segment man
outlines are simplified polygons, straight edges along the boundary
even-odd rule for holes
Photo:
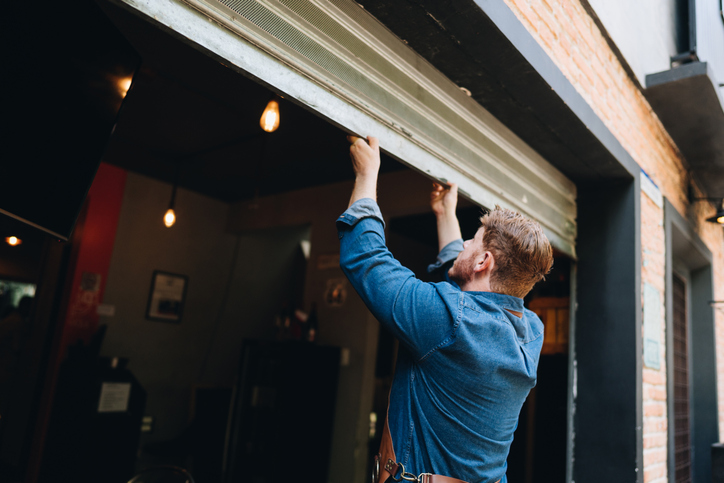
[[[470,483],[505,483],[506,460],[523,402],[536,381],[536,372],[543,339],[543,325],[536,315],[524,308],[522,299],[552,267],[552,250],[539,225],[512,211],[498,208],[481,218],[482,225],[473,239],[462,242],[456,214],[457,188],[454,184],[448,190],[437,185],[432,194],[432,207],[437,218],[440,250],[438,265],[443,267],[454,261],[448,273],[449,281],[436,284],[423,283],[394,259],[385,244],[383,219],[376,203],[376,186],[380,163],[379,146],[376,138],[363,139],[350,137],[350,152],[356,178],[348,209],[336,220],[341,244],[340,265],[352,284],[376,318],[399,339],[401,344],[380,453],[382,466],[378,482],[410,480],[423,473],[436,475],[419,478],[424,483],[449,483],[460,480]]]

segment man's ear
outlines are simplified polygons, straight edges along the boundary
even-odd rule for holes
[[[485,251],[476,261],[476,263],[473,269],[474,273],[479,273],[484,271],[488,271],[492,272],[495,266],[495,261],[493,255],[490,251]]]

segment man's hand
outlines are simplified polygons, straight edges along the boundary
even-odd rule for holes
[[[452,182],[449,188],[444,188],[440,183],[433,183],[433,189],[431,193],[431,206],[435,215],[439,217],[445,215],[454,214],[456,209],[458,196],[458,186]]]
[[[379,143],[376,137],[368,136],[367,142],[362,138],[354,136],[347,136],[348,141],[351,143],[350,150],[350,155],[355,175],[355,186],[350,201],[349,206],[360,199],[366,198],[370,198],[376,201],[376,189],[377,181],[380,165],[380,158]]]
[[[437,225],[439,248],[440,251],[452,241],[462,238],[459,222],[456,215],[456,211],[458,196],[458,186],[454,183],[450,183],[450,188],[445,188],[438,183],[433,183],[433,189],[431,193],[431,207],[437,219]]]
[[[379,171],[380,165],[380,156],[378,139],[368,135],[367,142],[362,138],[354,136],[347,136],[348,141],[351,143],[350,150],[350,155],[355,173],[356,178],[373,176],[376,177]]]

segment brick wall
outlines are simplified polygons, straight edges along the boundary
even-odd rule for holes
[[[644,459],[644,482],[666,481],[667,467],[667,402],[665,342],[665,241],[664,210],[643,192],[641,196],[642,244],[642,283],[654,287],[660,296],[660,339],[659,370],[643,365],[643,403],[644,425],[643,431]],[[642,296],[642,305],[644,312],[650,310]]]
[[[604,36],[578,0],[505,0],[507,4],[623,146],[659,187],[662,193],[684,217],[688,218],[714,255],[715,298],[724,301],[724,232],[721,227],[704,221],[713,214],[713,207],[706,203],[689,204],[687,200],[688,179],[686,166],[678,150],[643,95],[609,47]],[[654,483],[666,482],[667,442],[665,345],[661,344],[661,370],[643,368],[644,421],[644,481]],[[660,291],[663,303],[665,264],[663,210],[642,193],[642,283],[648,283]],[[722,309],[716,313],[716,331],[720,434],[724,435],[724,314]]]

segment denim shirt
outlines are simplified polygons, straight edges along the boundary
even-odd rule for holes
[[[341,244],[340,263],[342,269],[371,312],[401,343],[390,399],[388,422],[396,457],[406,471],[416,475],[425,472],[454,477],[471,483],[506,482],[506,460],[522,406],[530,390],[536,384],[536,372],[543,340],[543,324],[534,313],[524,308],[522,299],[497,293],[462,291],[452,282],[424,283],[397,261],[386,247],[383,221],[377,202],[367,198],[356,202],[336,221]],[[458,239],[442,251],[435,266],[443,266],[456,257],[463,245]],[[506,309],[524,314],[518,318]]]

